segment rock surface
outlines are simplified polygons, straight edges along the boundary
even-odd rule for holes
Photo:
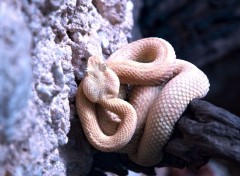
[[[11,0],[2,0],[0,4],[0,115],[0,175],[28,176],[53,175],[85,175],[91,167],[92,159],[92,151],[83,136],[76,114],[74,100],[77,85],[84,73],[87,58],[91,55],[95,54],[106,57],[121,46],[127,43],[133,23],[132,16],[132,3],[128,0],[121,1],[117,0],[62,0],[58,1],[50,0],[17,1]],[[71,123],[71,132],[69,132]]]

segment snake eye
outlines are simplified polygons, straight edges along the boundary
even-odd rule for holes
[[[100,63],[99,68],[101,71],[105,71],[107,67],[107,64],[105,63]]]
[[[87,68],[85,70],[85,74],[86,76],[90,76],[93,72],[91,69]]]

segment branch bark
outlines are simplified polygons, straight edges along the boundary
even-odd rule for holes
[[[172,166],[177,167],[183,167],[184,165],[190,168],[197,169],[207,163],[210,158],[216,158],[223,159],[240,163],[240,117],[237,116],[221,108],[215,106],[208,102],[200,100],[194,100],[190,103],[190,107],[179,120],[176,125],[174,134],[165,147],[164,151],[166,152],[166,155],[173,155],[171,162]],[[164,165],[168,164],[168,160],[163,160],[160,164]],[[175,163],[172,163],[174,157],[175,159]]]

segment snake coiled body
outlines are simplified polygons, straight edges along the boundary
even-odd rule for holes
[[[162,154],[162,149],[168,140],[173,130],[175,124],[191,100],[195,98],[201,98],[205,96],[209,88],[209,83],[205,74],[191,63],[176,58],[174,50],[170,44],[163,39],[155,38],[147,38],[129,44],[123,47],[111,55],[106,62],[106,69],[100,69],[99,65],[104,65],[103,61],[96,57],[92,57],[88,63],[88,70],[86,75],[80,85],[77,94],[76,100],[77,110],[85,133],[90,143],[99,150],[106,151],[122,151],[127,152],[132,160],[137,163],[144,166],[151,166],[156,164],[161,160]],[[117,97],[120,86],[119,79],[121,84],[129,84],[133,86],[127,102],[118,98]],[[112,114],[102,109],[105,108],[118,115],[115,119]],[[108,115],[113,116],[106,118],[102,115]],[[125,92],[122,87],[120,91]],[[89,76],[94,73],[96,76]],[[111,102],[116,103],[111,106]],[[93,71],[91,74],[89,69]]]

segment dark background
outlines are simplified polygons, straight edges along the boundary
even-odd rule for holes
[[[135,1],[134,2],[135,7],[134,11],[135,25],[133,32],[133,41],[139,38],[154,37],[164,38],[172,44],[176,52],[178,58],[190,61],[196,65],[206,73],[210,81],[210,91],[205,99],[215,105],[222,107],[239,116],[240,114],[240,0],[203,0],[199,1],[195,0],[145,0]]]

